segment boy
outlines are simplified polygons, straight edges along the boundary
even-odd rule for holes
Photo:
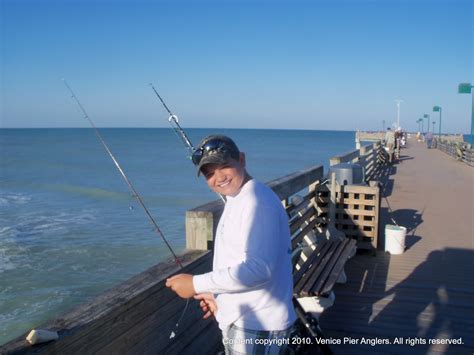
[[[179,274],[167,280],[167,285],[181,297],[186,298],[193,297],[201,301],[200,305],[205,312],[205,318],[214,315],[223,333],[223,339],[227,354],[244,353],[284,353],[286,346],[277,346],[277,339],[288,341],[290,330],[296,318],[292,303],[292,293],[293,287],[290,237],[288,218],[280,200],[271,189],[251,177],[245,169],[245,156],[230,138],[225,136],[209,136],[202,140],[193,155],[193,161],[198,169],[198,175],[203,174],[209,187],[214,191],[226,197],[226,204],[216,232],[213,265],[213,271],[202,275]],[[265,346],[255,339],[276,339]]]

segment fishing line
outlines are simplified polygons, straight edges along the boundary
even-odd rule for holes
[[[390,214],[390,217],[389,217],[394,224],[399,227],[400,226],[393,217],[394,213],[394,212],[391,207],[387,197],[385,193],[385,186],[379,183],[381,187],[382,196],[383,196],[387,204],[388,209]]]
[[[71,96],[77,104],[84,115],[94,130],[95,134],[114,163],[122,177],[132,192],[133,195],[139,203],[148,217],[158,235],[159,235],[173,256],[175,262],[181,269],[185,269],[183,265],[168,242],[158,225],[146,206],[141,197],[127,176],[117,160],[101,135],[98,129],[73,91],[64,78],[62,79],[66,87],[71,94]],[[189,302],[189,298],[188,298],[182,314],[175,326],[176,330],[187,309]],[[176,334],[172,331],[169,338],[173,338]]]

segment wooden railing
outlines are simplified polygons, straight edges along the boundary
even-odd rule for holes
[[[458,160],[463,162],[470,166],[474,166],[474,150],[472,147],[472,145],[464,142],[455,142],[450,140],[435,138],[433,141],[433,147],[438,149],[453,157]]]
[[[165,286],[166,279],[177,272],[196,274],[204,273],[212,269],[212,256],[210,252],[191,251],[180,257],[185,266],[182,270],[174,261],[161,263],[100,295],[90,302],[73,310],[51,322],[41,325],[40,329],[56,330],[59,334],[59,339],[52,342],[31,346],[25,341],[26,333],[14,340],[0,347],[0,354],[30,354],[34,353],[55,354],[157,354],[171,353],[175,354],[194,353],[201,348],[204,352],[215,353],[220,345],[220,332],[215,321],[202,319],[202,313],[196,301],[191,299],[185,312],[186,301],[178,297]],[[172,332],[176,333],[174,337],[170,337]],[[179,327],[175,326],[179,319]],[[204,337],[199,336],[205,333]]]
[[[221,201],[217,200],[186,212],[186,246],[191,249],[212,250],[213,241],[218,222],[223,210],[224,205]],[[282,201],[286,205],[289,198],[296,193],[306,188],[310,188],[315,183],[323,178],[323,166],[315,166],[271,181],[267,183]]]
[[[365,182],[379,178],[381,167],[386,161],[386,155],[384,152],[383,147],[380,141],[379,141],[351,151],[341,155],[330,158],[330,166],[332,166],[341,163],[357,163],[362,166],[365,172]]]
[[[216,200],[207,204],[200,206],[186,212],[186,242],[187,248],[205,250],[211,250],[218,222],[223,210],[224,205],[220,200]],[[289,197],[305,189],[311,190],[314,185],[325,178],[323,166],[315,166],[308,169],[300,171],[272,181],[267,183],[281,199],[286,207]],[[330,165],[347,162],[354,163],[358,163],[365,169],[365,178],[367,182],[380,177],[384,160],[383,148],[380,142],[374,143],[330,159]]]

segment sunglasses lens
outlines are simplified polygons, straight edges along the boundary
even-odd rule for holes
[[[219,149],[223,144],[224,143],[220,140],[212,140],[208,142],[202,147],[202,149],[203,151],[208,152],[214,151]]]
[[[222,150],[223,147],[225,147],[225,143],[222,141],[218,139],[214,139],[207,142],[202,146],[196,150],[195,151],[192,156],[192,160],[195,165],[199,165],[200,161],[202,160],[203,156],[217,150]]]
[[[201,149],[196,149],[192,155],[192,162],[195,164],[193,165],[198,165],[200,162],[202,158],[203,154],[203,150]]]

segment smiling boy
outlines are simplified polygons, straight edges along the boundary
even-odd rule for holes
[[[292,325],[296,318],[292,303],[292,276],[290,235],[287,215],[279,199],[271,189],[251,177],[246,170],[245,156],[230,138],[225,136],[210,136],[203,139],[193,155],[193,161],[211,189],[226,197],[226,204],[216,232],[213,266],[213,271],[202,275],[179,274],[167,280],[167,285],[181,297],[185,298],[194,297],[200,300],[207,319],[213,313],[223,333],[223,339],[227,354],[250,353],[285,353],[285,348],[278,339],[287,339]],[[274,339],[276,340],[263,342],[256,339]]]

